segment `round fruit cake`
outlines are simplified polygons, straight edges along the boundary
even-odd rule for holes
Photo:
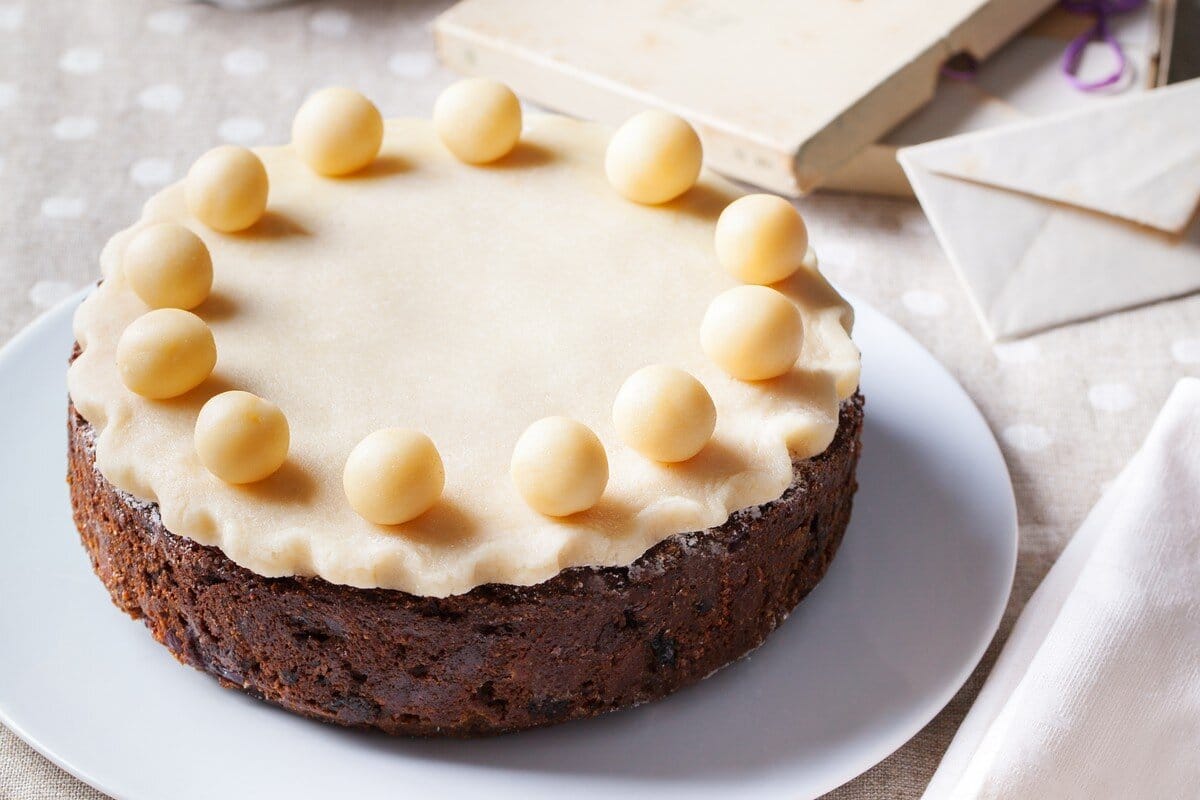
[[[76,347],[69,373],[69,479],[76,523],[96,572],[122,610],[141,620],[178,659],[264,700],[316,719],[399,734],[465,736],[498,733],[583,717],[660,698],[756,648],[824,576],[850,519],[863,416],[850,308],[821,275],[800,214],[780,197],[747,194],[701,169],[701,140],[687,122],[663,112],[643,112],[616,130],[551,115],[524,118],[512,92],[493,81],[456,83],[437,101],[433,120],[384,120],[365,97],[344,88],[318,92],[299,110],[289,147],[215,149],[198,160],[183,181],[149,200],[138,223],[114,237],[101,256],[103,280],[75,314]]]

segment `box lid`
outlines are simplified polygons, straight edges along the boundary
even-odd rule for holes
[[[616,123],[648,105],[666,108],[690,120],[703,138],[708,163],[719,171],[785,194],[799,195],[816,187],[845,162],[931,98],[941,63],[954,53],[967,52],[981,60],[1052,4],[1055,0],[924,0],[919,8],[892,0],[609,0],[464,0],[435,20],[435,34],[440,58],[457,71],[500,78],[530,100],[572,114]]]

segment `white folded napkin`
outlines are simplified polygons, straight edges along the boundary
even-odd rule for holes
[[[974,706],[966,717],[925,794],[924,800],[991,798],[998,800],[1105,800],[1170,800],[1200,797],[1200,380],[1188,377],[1177,384],[1141,450],[1099,501],[1026,606]]]
[[[941,243],[962,278],[985,328],[996,339],[1012,338],[1102,314],[1200,290],[1200,136],[1200,78],[1168,87],[1096,104],[1081,110],[901,149],[897,155]]]

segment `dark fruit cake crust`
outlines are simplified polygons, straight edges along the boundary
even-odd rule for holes
[[[757,647],[824,576],[850,519],[864,403],[857,394],[842,404],[836,438],[823,454],[793,464],[793,483],[779,500],[737,513],[716,529],[671,536],[627,567],[577,567],[535,586],[487,585],[445,598],[422,597],[395,590],[358,589],[315,578],[265,578],[236,565],[218,550],[169,533],[162,525],[157,507],[117,490],[94,467],[94,430],[72,407],[69,411],[69,481],[75,521],[95,570],[119,608],[143,623],[178,659],[256,697],[319,720],[403,735],[471,736],[500,733],[589,716],[659,698],[699,680]]]

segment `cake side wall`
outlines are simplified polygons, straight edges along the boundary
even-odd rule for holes
[[[493,734],[589,716],[659,698],[699,680],[758,646],[825,574],[850,520],[863,414],[860,394],[843,404],[838,435],[823,455],[794,464],[794,483],[779,500],[738,514],[716,529],[670,537],[625,568],[572,568],[535,587],[484,585],[462,595],[431,599],[397,591],[356,589],[315,578],[264,578],[239,567],[217,550],[171,534],[162,526],[156,508],[117,491],[95,470],[91,425],[69,409],[69,481],[76,525],[96,571],[118,607],[144,624],[180,661],[214,675],[224,684],[314,719],[404,735],[467,736]]]

